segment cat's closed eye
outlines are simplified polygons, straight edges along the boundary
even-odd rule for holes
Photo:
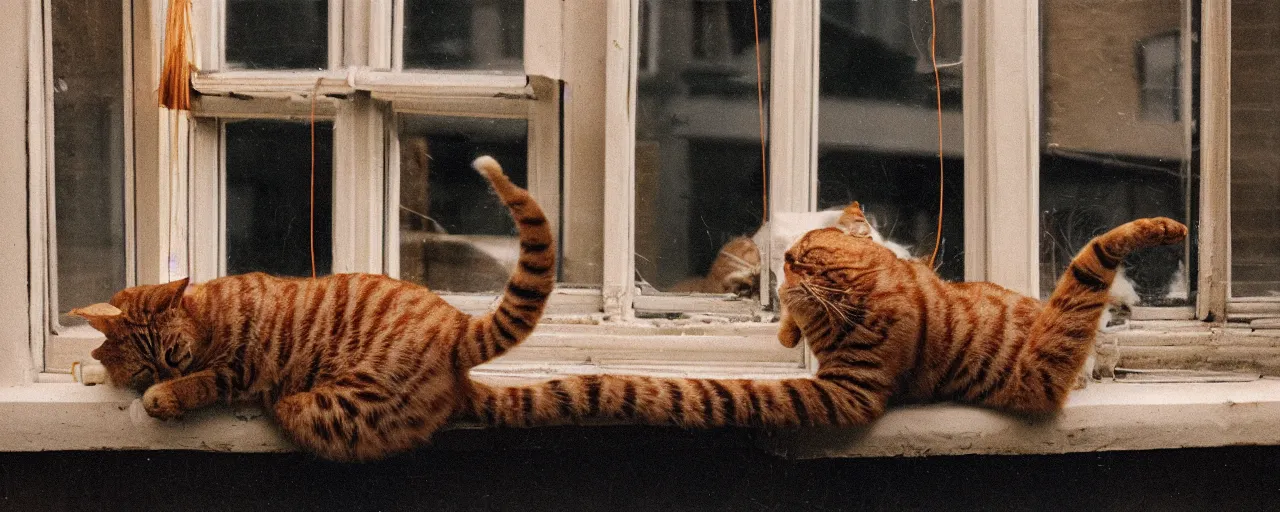
[[[145,388],[155,381],[155,371],[148,367],[139,367],[131,376],[128,383],[131,386],[137,388]]]

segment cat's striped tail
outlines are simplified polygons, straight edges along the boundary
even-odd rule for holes
[[[726,426],[780,427],[826,425],[857,425],[869,423],[883,413],[886,401],[837,382],[815,379],[762,380],[657,378],[615,375],[587,375],[554,380],[523,387],[493,387],[472,381],[470,418],[489,426],[523,427],[596,423],[614,421],[636,424],[701,428]]]
[[[473,167],[488,180],[499,197],[509,209],[519,234],[520,254],[515,271],[508,282],[501,300],[496,309],[488,314],[469,319],[465,336],[461,336],[455,350],[458,369],[463,370],[480,364],[500,355],[527,337],[541,318],[549,295],[554,287],[556,262],[554,242],[550,225],[543,211],[528,192],[511,183],[496,160],[488,156],[482,156],[473,161]]]
[[[981,402],[994,406],[1030,412],[1050,412],[1061,407],[1079,372],[1092,349],[1099,319],[1109,300],[1109,291],[1121,261],[1135,249],[1178,243],[1189,234],[1186,226],[1171,219],[1161,217],[1131,221],[1093,239],[1077,254],[1061,277],[1054,291],[1032,324],[1026,342],[1009,369],[1007,384]]]

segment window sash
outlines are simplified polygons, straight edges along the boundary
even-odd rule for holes
[[[1198,288],[1197,317],[1204,321],[1221,322],[1231,319],[1251,322],[1260,319],[1280,316],[1280,300],[1267,297],[1231,297],[1230,207],[1231,131],[1231,51],[1232,1],[1202,3],[1201,32],[1201,208],[1202,212],[1199,229],[1200,268]]]
[[[124,189],[123,193],[124,211],[125,282],[128,286],[137,283],[136,270],[131,262],[135,261],[134,200],[134,190],[128,184],[134,181],[134,140],[129,134],[134,133],[134,113],[137,106],[134,97],[134,88],[129,87],[134,71],[132,44],[124,44],[122,58],[124,83],[118,84],[123,90],[123,143]],[[58,312],[59,304],[57,281],[57,259],[54,181],[55,177],[54,136],[52,117],[54,110],[53,90],[43,87],[46,98],[45,108],[50,121],[46,125],[46,156],[45,166],[47,175],[44,181],[48,231],[47,255],[48,253],[49,305],[50,330],[53,335],[82,335],[71,332],[79,330],[60,325]],[[44,0],[44,40],[46,55],[52,56],[52,35],[51,8],[49,0]],[[122,33],[124,41],[133,41],[131,1],[122,2]],[[52,76],[52,59],[48,58],[43,60],[47,78]],[[108,88],[112,84],[102,84]]]
[[[386,255],[384,269],[391,277],[399,277],[399,255],[400,247],[397,210],[398,206],[400,170],[398,115],[405,114],[458,117],[483,117],[527,120],[528,126],[528,178],[527,189],[541,207],[550,222],[553,233],[561,231],[561,181],[560,82],[545,77],[529,76],[528,98],[463,98],[437,99],[412,93],[396,92],[373,92],[373,98],[388,100],[389,120],[386,124],[386,162],[387,168],[385,217],[383,221],[387,234],[382,253]],[[599,308],[578,311],[582,313],[597,313]],[[576,302],[570,301],[560,305],[565,307]],[[377,141],[378,148],[383,147],[381,141]],[[457,299],[464,304],[469,299]],[[497,295],[486,295],[492,299]]]
[[[986,6],[973,2],[964,3],[964,51],[971,63],[964,76],[965,182],[966,279],[992,281],[1031,296],[1038,296],[1038,284],[1039,46],[1038,2],[1028,1]],[[772,90],[770,109],[771,212],[812,212],[816,201],[816,158],[818,109],[817,73],[820,0],[774,3]],[[639,0],[609,6],[608,60],[606,66],[606,208],[610,211],[634,212],[634,139],[635,77],[638,73]],[[691,311],[724,308],[721,304],[700,297],[642,296],[634,290],[634,219],[615,222],[606,228],[605,283],[606,313],[627,317],[652,307]],[[761,275],[761,289],[768,289],[768,275]],[[773,257],[762,247],[764,263]],[[1002,219],[998,224],[986,222],[988,217]],[[1003,219],[1025,219],[1022,223],[1010,223]]]
[[[1040,36],[1038,2],[1028,1],[989,5],[973,2],[963,3],[963,45],[968,67],[964,76],[965,184],[966,279],[991,281],[1031,296],[1039,296],[1039,215]],[[774,7],[773,86],[771,101],[771,211],[812,211],[816,182],[813,171],[818,111],[816,83],[818,0],[777,3]],[[634,196],[628,185],[634,181],[634,77],[638,75],[639,0],[609,7],[609,53],[606,73],[607,89],[606,209],[633,212]],[[658,310],[695,312],[750,311],[741,301],[735,307],[707,297],[637,294],[633,282],[634,220],[617,219],[607,230],[605,292],[606,314],[625,316]],[[1187,308],[1147,308],[1146,317],[1162,319],[1193,319]],[[1203,175],[1223,179],[1220,166],[1211,167],[1206,159]],[[1184,90],[1189,90],[1190,73],[1184,73]],[[768,275],[762,275],[762,288],[767,289]]]
[[[1039,1],[980,4],[976,2],[964,2],[964,52],[968,61],[963,79],[965,127],[966,237],[966,279],[990,281],[1031,297],[1039,297],[1039,218],[1040,54]]]
[[[62,326],[59,322],[59,310],[55,202],[54,90],[46,85],[52,82],[52,10],[50,0],[31,0],[28,11],[28,41],[30,56],[28,63],[28,128],[26,136],[29,143],[28,210],[30,266],[29,271],[30,334],[34,358],[41,361],[44,347],[51,341],[99,339],[100,335],[88,326]],[[126,0],[122,5],[122,68],[123,83],[114,85],[123,88],[123,121],[124,211],[125,283],[130,286],[138,282],[138,226],[140,222],[135,215],[136,208],[135,169],[144,164],[134,159],[139,150],[133,135],[139,131],[137,111],[154,103],[155,98],[130,85],[141,75],[148,56],[135,51],[133,41],[144,40],[150,35],[145,30],[135,30],[138,20],[145,16],[145,7]],[[110,88],[113,84],[101,84]]]
[[[196,68],[207,71],[229,70],[225,56],[226,44],[226,12],[227,0],[209,0],[192,4],[192,22],[193,39],[196,44],[195,58]],[[368,4],[367,9],[374,9],[386,3],[381,0],[369,0],[348,2],[344,0],[328,0],[327,68],[338,69],[344,66],[344,58],[350,55],[350,50],[363,47],[351,36],[363,32],[359,30],[349,30],[344,32],[344,27],[354,20],[347,15],[359,16],[361,12],[360,3]],[[159,8],[160,20],[164,19],[164,8]]]
[[[604,315],[624,320],[634,317],[633,303],[635,294],[634,186],[635,182],[635,120],[636,96],[635,77],[638,65],[638,20],[639,0],[608,2],[606,9],[606,16],[605,107],[604,211],[623,213],[604,217],[604,243],[602,287]]]
[[[1201,185],[1201,213],[1199,237],[1200,265],[1197,305],[1197,318],[1207,321],[1224,321],[1228,316],[1230,269],[1229,191],[1230,147],[1230,65],[1231,49],[1230,39],[1231,1],[1203,2],[1201,34]]]
[[[707,294],[641,293],[635,281],[635,170],[635,138],[636,78],[652,69],[652,62],[640,69],[640,0],[610,4],[607,15],[609,48],[606,69],[606,211],[626,212],[606,226],[605,261],[605,314],[627,319],[639,315],[675,312],[759,319],[772,317],[768,310],[771,285],[769,271],[761,271],[758,297],[747,298],[712,296]],[[811,211],[816,203],[817,179],[816,172],[818,8],[815,0],[774,2],[770,69],[769,132],[769,212]],[[770,243],[758,248],[763,269],[770,268]],[[660,3],[650,4],[649,19],[659,20]],[[657,24],[651,24],[648,41],[656,42]],[[656,59],[656,49],[649,50],[650,61]]]
[[[136,282],[155,282],[169,277],[161,240],[172,232],[182,234],[192,277],[200,281],[222,275],[220,241],[222,210],[206,216],[211,204],[221,204],[220,187],[221,142],[216,117],[304,117],[308,109],[304,100],[320,78],[322,94],[346,95],[369,90],[374,100],[356,107],[357,100],[321,101],[319,115],[335,118],[335,153],[357,136],[339,135],[362,123],[367,134],[334,162],[372,156],[395,146],[372,142],[380,124],[385,134],[395,111],[453,112],[501,110],[502,100],[484,101],[485,93],[516,88],[504,78],[474,79],[466,73],[388,73],[393,49],[367,34],[393,30],[391,0],[341,3],[340,20],[363,19],[369,24],[362,41],[351,41],[360,30],[346,30],[339,39],[345,64],[357,66],[354,72],[203,72],[194,79],[201,96],[192,119],[148,115],[135,115],[134,187]],[[1038,290],[1036,205],[1039,123],[1038,1],[1003,4],[964,3],[965,111],[967,279],[992,280],[1033,296]],[[604,173],[588,168],[590,145],[576,146],[570,125],[563,130],[565,204],[591,204],[595,200],[572,188],[603,190],[603,210],[633,212],[634,108],[635,40],[638,0],[595,6],[564,6],[552,0],[526,0],[526,74],[555,78],[570,72],[559,61],[573,50],[559,40],[539,46],[528,41],[538,30],[559,32],[561,25],[538,23],[534,6],[554,8],[556,18],[607,12],[603,105],[605,112]],[[1280,311],[1275,301],[1229,298],[1228,150],[1230,3],[1204,3],[1202,35],[1202,130],[1200,279],[1195,318],[1208,321]],[[621,325],[596,327],[620,333],[611,342],[557,323],[556,315],[600,310],[608,318],[629,319],[651,299],[634,296],[631,219],[602,218],[602,288],[557,290],[544,329],[523,345],[535,349],[504,360],[508,369],[547,360],[570,361],[584,352],[617,350],[631,367],[695,360],[689,354],[660,360],[640,339],[659,340],[664,331],[631,331]],[[776,3],[769,159],[777,168],[814,169],[818,0]],[[50,260],[41,245],[48,233],[43,195],[34,193],[30,217],[33,284],[31,334],[37,357],[44,352],[50,370],[95,346],[98,341],[69,339],[55,347],[46,344],[48,275],[40,275]],[[760,351],[728,365],[793,365],[794,353],[774,353],[761,342],[770,330],[750,323],[712,328],[706,339],[724,343],[697,355],[697,362],[714,365],[735,348]],[[813,209],[814,176],[774,171],[770,193],[771,212]],[[45,143],[44,115],[48,107],[39,100],[44,70],[41,34],[32,33],[32,40],[30,142],[35,147]],[[146,43],[163,18],[157,2],[141,1],[130,14],[138,46]],[[357,194],[376,205],[376,179],[383,180],[380,210],[351,201],[349,211],[390,211],[385,205],[394,175],[369,164],[370,180]],[[390,218],[348,218],[369,240],[381,236],[383,248],[392,243]],[[211,63],[207,37],[222,21],[205,15],[197,18],[198,58]],[[135,82],[155,65],[153,52],[132,52]],[[41,153],[32,153],[31,186],[40,185],[49,175]],[[189,182],[168,183],[170,158],[190,167]],[[450,296],[463,309],[486,309],[492,297]],[[364,267],[395,268],[352,247],[350,260]],[[1143,318],[1187,317],[1185,308],[1159,308]],[[135,94],[137,110],[154,104],[154,96]],[[574,114],[589,120],[591,114],[565,105],[566,126]],[[750,344],[736,346],[734,329],[746,329]],[[166,195],[171,185],[185,192],[171,206]],[[167,136],[178,132],[177,154],[170,154]],[[47,26],[40,17],[44,9],[34,8],[31,25]],[[399,160],[383,153],[380,160],[387,170]],[[563,113],[558,110],[526,115],[556,117]],[[538,98],[532,85],[520,89],[524,95]],[[681,306],[702,309],[696,297]],[[221,2],[196,3],[203,12]],[[1028,220],[1010,228],[1007,218]],[[167,220],[174,212],[181,217],[175,225]]]
[[[380,71],[403,71],[404,0],[329,0],[328,69],[335,70],[350,66],[361,66]],[[561,29],[565,8],[560,0],[524,0],[524,74],[557,77],[561,66],[562,38]],[[192,15],[193,35],[196,45],[196,67],[206,73],[229,71],[225,59],[226,0],[209,0],[194,3]],[[427,72],[422,74],[490,74],[485,72]],[[274,71],[278,74],[291,71]]]
[[[194,88],[202,93],[192,110],[200,117],[303,117],[311,94],[347,97],[337,101],[335,124],[335,191],[335,236],[334,254],[334,271],[398,272],[398,234],[390,198],[398,197],[398,148],[395,120],[396,113],[516,118],[529,120],[530,190],[556,225],[559,220],[560,86],[557,80],[533,73],[558,74],[561,3],[550,0],[526,0],[525,76],[503,75],[470,71],[388,71],[393,61],[401,61],[403,26],[393,20],[403,19],[403,1],[376,0],[365,5],[347,2],[343,18],[348,25],[344,38],[346,71],[332,69],[325,71],[261,70],[201,71],[193,77]],[[196,16],[205,33],[196,32],[201,53],[207,61],[223,63],[224,3],[211,2]],[[193,262],[194,277],[208,279],[224,273],[221,253],[212,249],[222,243],[206,235],[206,240],[192,242],[205,253]],[[583,300],[581,290],[553,294],[550,312],[592,313],[600,311],[598,300]],[[482,309],[492,302],[493,296],[449,295],[444,298],[466,309]],[[211,162],[219,146],[212,128],[205,128],[198,144],[203,162]],[[197,174],[205,174],[202,197],[212,198],[216,173],[207,172],[209,165],[196,162]],[[211,219],[200,222],[205,231],[218,223]],[[355,98],[355,92],[368,92],[372,100]],[[322,109],[334,110],[329,101],[322,101]]]

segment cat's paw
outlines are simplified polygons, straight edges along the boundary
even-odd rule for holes
[[[798,345],[804,336],[797,324],[785,315],[779,325],[778,339],[782,346],[788,348],[792,348]]]
[[[1083,374],[1077,374],[1075,377],[1075,381],[1072,386],[1072,390],[1078,390],[1085,389],[1088,385],[1091,379]]]
[[[1184,240],[1188,234],[1188,228],[1183,224],[1172,219],[1161,217],[1134,220],[1131,224],[1133,228],[1133,237],[1138,243],[1138,247],[1148,247],[1173,244]]]
[[[144,394],[142,400],[142,405],[147,414],[155,418],[163,420],[175,419],[181,417],[183,411],[177,397],[168,386],[161,384],[150,386]]]

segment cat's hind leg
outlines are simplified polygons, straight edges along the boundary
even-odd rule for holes
[[[452,411],[451,404],[441,404],[434,408],[411,399],[405,399],[372,391],[365,387],[328,385],[286,396],[275,404],[274,413],[280,425],[293,441],[302,447],[327,459],[349,461],[378,459],[422,445],[448,420]]]
[[[1059,281],[1053,293],[1034,320],[1024,345],[1009,371],[1008,384],[990,394],[982,403],[1009,409],[1031,412],[1051,412],[1061,407],[1075,382],[1075,378],[1093,349],[1099,319],[1109,300],[1109,290],[1121,261],[1132,251],[1149,247],[1178,243],[1187,237],[1188,230],[1183,224],[1167,218],[1148,218],[1129,222],[1091,240],[1075,257]]]

